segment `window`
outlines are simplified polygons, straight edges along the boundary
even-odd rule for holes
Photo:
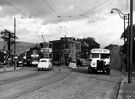
[[[97,53],[93,53],[92,56],[92,58],[99,58],[99,54]]]
[[[39,62],[47,62],[47,60],[42,60]]]
[[[110,57],[110,54],[101,54],[101,59],[108,58]]]

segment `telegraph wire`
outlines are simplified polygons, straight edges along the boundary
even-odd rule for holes
[[[13,5],[13,4],[6,0],[4,0],[7,4],[14,8],[19,12],[23,14],[23,15],[29,17],[27,18],[31,18],[31,17],[27,15],[19,9]]]

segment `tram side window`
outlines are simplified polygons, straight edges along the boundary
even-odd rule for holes
[[[52,54],[49,54],[49,58],[52,58]]]
[[[97,53],[93,53],[92,56],[92,58],[99,58],[99,54]]]

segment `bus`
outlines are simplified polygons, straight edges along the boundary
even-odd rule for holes
[[[89,63],[88,68],[88,72],[90,73],[94,73],[100,71],[101,71],[105,73],[110,74],[110,50],[106,49],[97,48],[95,49],[91,49],[90,54]]]

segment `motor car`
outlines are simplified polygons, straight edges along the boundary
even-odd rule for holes
[[[79,60],[78,58],[77,65],[78,66],[88,66],[88,62],[87,59],[81,58]]]
[[[53,66],[61,66],[62,63],[59,61],[54,61],[52,62]]]
[[[38,65],[37,64],[38,71],[43,70],[52,70],[52,64],[51,59],[47,58],[42,58],[41,60],[40,58]]]
[[[76,62],[75,61],[71,61],[69,64],[69,67],[73,68],[77,68]]]
[[[23,66],[23,61],[19,60],[18,63],[19,66]]]

